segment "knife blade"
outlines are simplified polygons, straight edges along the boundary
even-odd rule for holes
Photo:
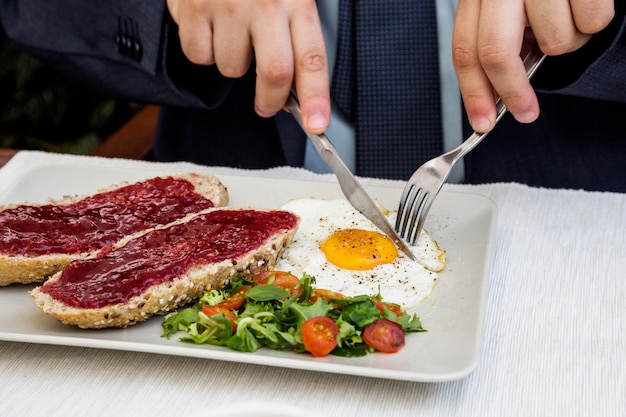
[[[309,133],[304,129],[299,102],[295,93],[292,90],[285,106],[304,131],[307,137],[311,142],[313,146],[325,162],[332,170],[336,176],[341,189],[347,199],[352,205],[356,209],[371,221],[390,238],[399,249],[411,260],[416,261],[415,257],[407,245],[396,232],[394,228],[371,197],[365,190],[339,156],[334,146],[326,136],[325,134],[317,135]]]

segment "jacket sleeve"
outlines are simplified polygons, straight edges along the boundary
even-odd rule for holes
[[[96,1],[74,0],[0,0],[0,22],[8,36],[26,50],[54,69],[95,89],[117,97],[141,102],[210,109],[220,104],[232,88],[232,81],[220,75],[214,66],[200,66],[191,64],[182,54],[176,26],[169,21],[165,0],[116,0]]]
[[[557,57],[549,57],[537,73],[532,83],[539,91],[606,101],[626,102],[626,1],[615,1],[616,14],[612,22],[605,30],[593,36],[587,44],[577,51]]]
[[[0,21],[8,35],[28,51],[55,69],[96,89],[118,97],[137,101],[178,106],[211,109],[220,105],[230,92],[235,81],[220,75],[215,66],[194,66],[182,54],[175,24],[169,22],[165,0],[109,0],[103,1],[67,0],[0,0]],[[539,91],[611,101],[626,102],[626,23],[626,1],[615,1],[616,16],[608,28],[594,37],[581,49],[573,53],[547,59],[532,81]]]

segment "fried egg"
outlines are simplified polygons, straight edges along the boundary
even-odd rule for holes
[[[427,232],[422,232],[416,245],[409,247],[418,261],[413,261],[396,248],[395,244],[370,221],[343,199],[329,200],[307,198],[290,201],[281,208],[297,214],[300,218],[300,224],[292,242],[277,262],[276,269],[290,272],[300,277],[304,273],[316,277],[316,287],[336,291],[348,296],[365,294],[374,295],[380,293],[385,301],[395,303],[406,309],[416,305],[430,295],[434,287],[438,274],[445,267],[445,253]],[[395,212],[387,215],[393,225]]]

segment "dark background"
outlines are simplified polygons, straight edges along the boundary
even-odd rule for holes
[[[0,148],[24,149],[79,154],[88,154],[108,136],[116,130],[143,107],[136,103],[121,101],[98,94],[56,73],[22,50],[11,41],[0,28]]]

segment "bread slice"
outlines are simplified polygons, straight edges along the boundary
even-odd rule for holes
[[[43,284],[30,292],[38,306],[47,314],[66,324],[86,328],[126,327],[145,320],[154,314],[162,314],[199,298],[206,289],[220,289],[237,273],[252,273],[273,268],[278,258],[291,241],[297,229],[299,218],[292,213],[284,211],[235,208],[218,208],[199,213],[165,227],[161,227],[129,237],[110,250],[105,248],[94,258],[74,261]],[[179,259],[186,260],[177,265]]]
[[[156,177],[132,183],[126,182],[114,185],[90,195],[76,196],[68,196],[42,204],[18,204],[0,207],[0,243],[5,242],[0,247],[0,286],[18,283],[24,284],[42,282],[48,277],[62,269],[73,260],[87,257],[96,252],[104,245],[92,244],[88,250],[76,251],[68,251],[62,244],[49,253],[44,250],[30,251],[30,242],[43,238],[48,242],[63,242],[60,238],[54,237],[58,230],[65,227],[65,222],[37,212],[38,208],[47,209],[53,208],[72,211],[79,204],[91,204],[93,208],[101,208],[103,223],[107,223],[113,227],[108,244],[146,228],[152,228],[160,224],[167,224],[192,212],[203,210],[209,207],[219,207],[228,204],[228,193],[226,187],[215,176],[196,173],[183,173],[168,176]],[[138,187],[152,187],[158,190],[157,184],[164,184],[171,179],[176,181],[183,180],[189,182],[194,188],[187,187],[185,192],[177,193],[170,191],[168,203],[170,208],[174,205],[182,207],[179,214],[159,208],[165,200],[158,196],[154,196],[154,202],[138,209],[135,218],[145,223],[126,227],[120,221],[120,214],[108,207],[107,198],[114,194],[126,196],[129,206],[138,203],[132,199],[138,197]],[[46,232],[40,233],[32,227],[49,222]],[[69,242],[82,238],[69,232],[63,236]],[[69,221],[79,224],[85,216],[78,215]],[[36,212],[27,218],[19,214],[29,210]],[[8,245],[8,241],[20,250],[12,250]],[[189,200],[190,196],[198,198],[192,205]]]

